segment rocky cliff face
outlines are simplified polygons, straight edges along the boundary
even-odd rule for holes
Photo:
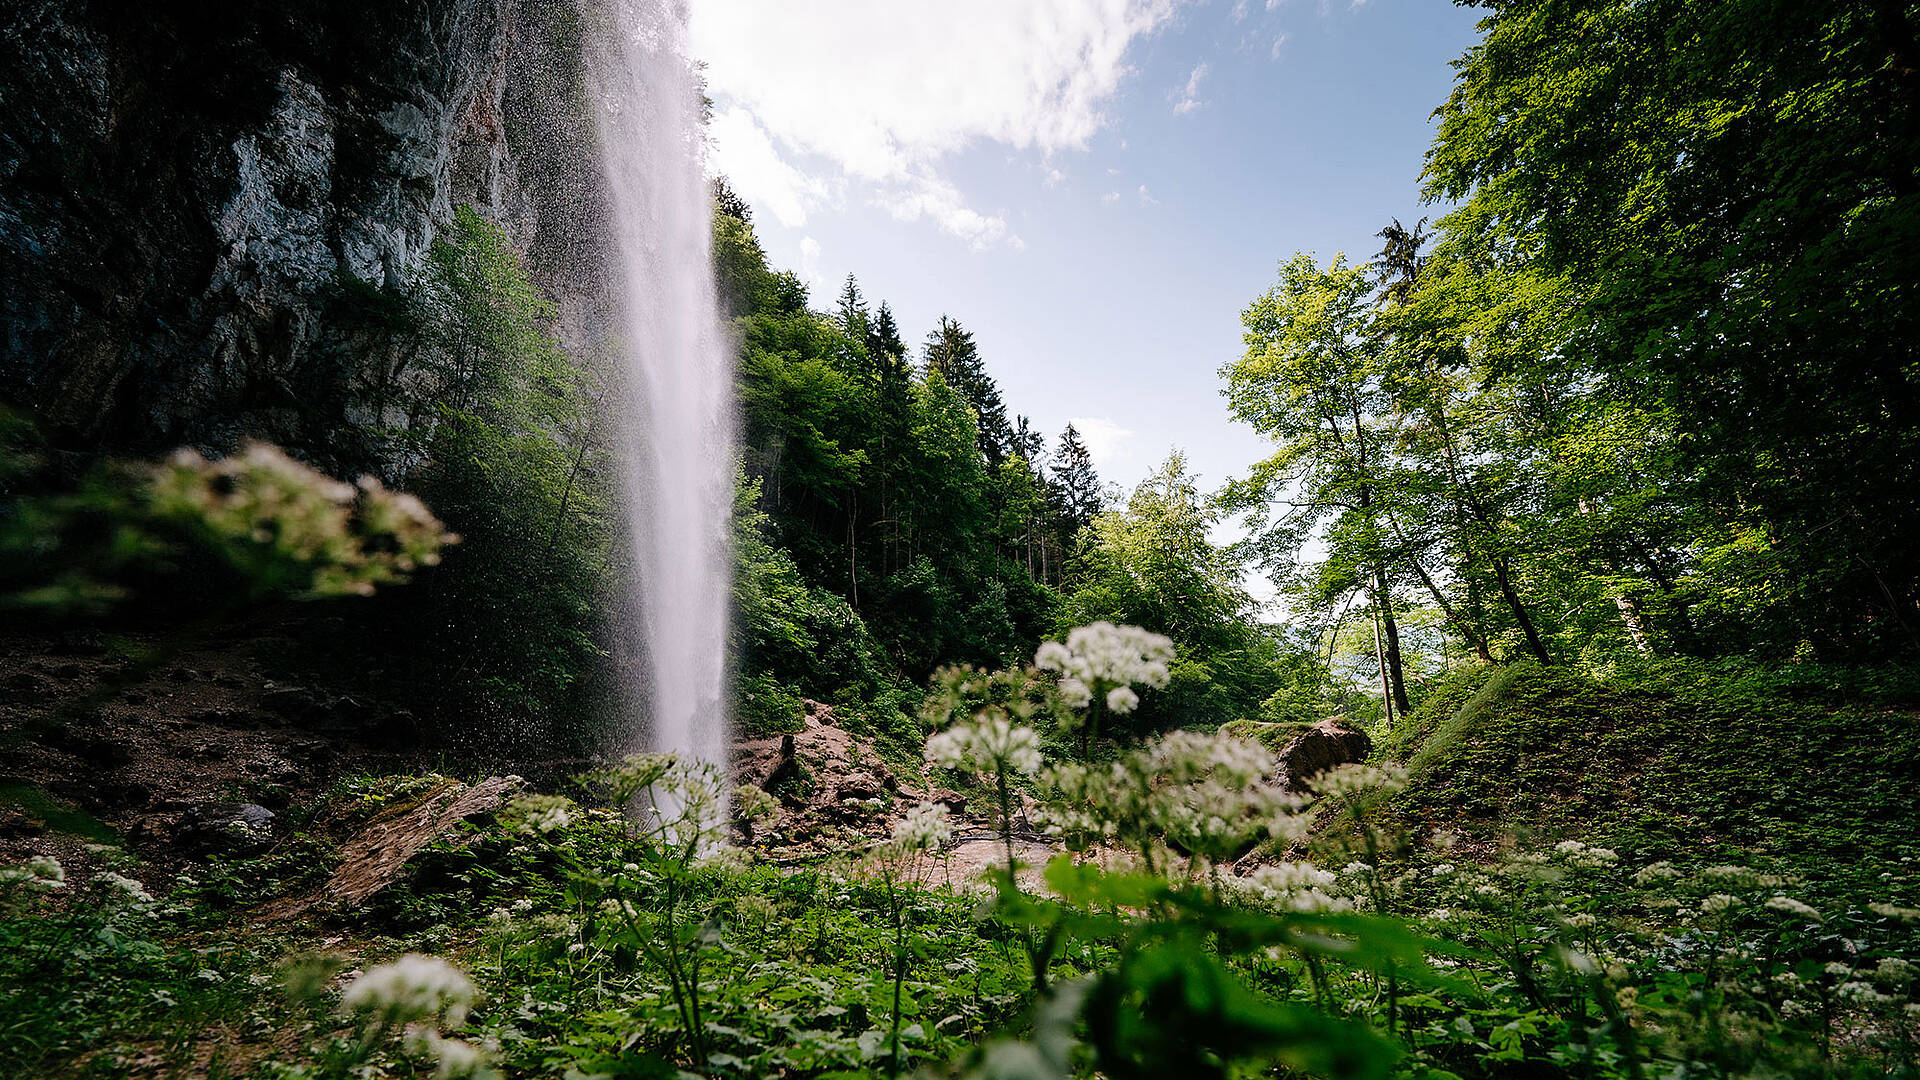
[[[153,451],[188,442],[222,450],[243,435],[273,439],[340,469],[381,465],[370,432],[397,419],[377,414],[375,386],[404,374],[404,352],[378,323],[382,304],[415,281],[438,225],[465,203],[502,225],[563,311],[563,322],[588,334],[599,307],[600,202],[573,0],[20,0],[0,7],[0,399],[36,412],[63,446]]]

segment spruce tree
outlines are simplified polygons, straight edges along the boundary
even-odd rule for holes
[[[937,328],[929,334],[926,345],[926,364],[939,372],[947,384],[954,389],[975,413],[978,425],[980,450],[990,463],[997,466],[1009,451],[1013,434],[997,385],[985,369],[972,335],[952,319],[942,315]]]
[[[903,361],[907,353],[907,348],[900,336],[896,322],[887,303],[882,302],[877,313],[872,319],[867,331],[866,343],[869,354],[877,364],[884,364],[882,357],[891,357],[896,364]]]
[[[1104,501],[1100,491],[1100,484],[1090,452],[1075,427],[1070,423],[1060,436],[1060,446],[1051,470],[1064,536],[1068,541],[1103,511]]]

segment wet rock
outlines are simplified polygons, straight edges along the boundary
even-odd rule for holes
[[[273,831],[274,812],[254,802],[221,802],[198,806],[182,815],[176,833],[177,845],[188,850],[201,852],[218,851],[238,853],[257,852],[271,846],[274,838]]]
[[[33,0],[0,5],[0,238],[0,306],[11,332],[0,340],[0,385],[75,445],[231,445],[243,433],[358,466],[397,459],[411,440],[387,437],[414,415],[392,401],[419,373],[392,379],[393,347],[368,305],[417,284],[431,244],[458,206],[470,205],[503,227],[562,305],[565,326],[593,326],[602,300],[596,259],[551,257],[603,244],[599,163],[580,149],[591,138],[592,114],[577,99],[578,41],[570,4],[504,4],[493,0],[340,0],[322,5],[233,0],[211,17],[196,4],[103,5],[79,0]]]
[[[840,778],[835,789],[836,797],[841,800],[865,800],[886,799],[891,797],[890,790],[869,772],[856,772]]]

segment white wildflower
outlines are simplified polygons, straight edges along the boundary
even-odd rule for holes
[[[1313,787],[1324,796],[1331,798],[1376,791],[1385,794],[1397,792],[1406,786],[1408,775],[1406,767],[1392,762],[1379,764],[1346,764],[1331,770],[1314,779]]]
[[[1709,881],[1740,887],[1750,887],[1758,883],[1759,873],[1748,867],[1729,865],[1720,865],[1706,868],[1700,872],[1700,876]]]
[[[28,889],[55,889],[65,887],[65,870],[57,860],[49,856],[35,856],[18,865],[0,868],[0,886],[19,885]]]
[[[922,802],[894,824],[890,843],[899,851],[936,851],[952,837],[952,827],[947,807],[938,803]]]
[[[1853,969],[1848,963],[1837,961],[1832,961],[1823,966],[1826,974],[1837,977],[1846,977],[1852,975]]]
[[[408,1048],[414,1052],[430,1056],[436,1060],[435,1080],[478,1080],[498,1075],[490,1066],[487,1053],[481,1048],[463,1040],[448,1038],[429,1028],[421,1027],[410,1031],[406,1041]]]
[[[571,803],[562,796],[530,795],[514,800],[510,810],[518,819],[520,833],[543,835],[566,829],[572,824]]]
[[[1170,665],[1175,656],[1172,639],[1134,626],[1119,626],[1102,621],[1071,630],[1065,643],[1045,642],[1035,653],[1035,666],[1087,684],[1112,686],[1139,684],[1162,689],[1170,678]]]
[[[1914,977],[1915,966],[1904,958],[1888,956],[1881,959],[1878,963],[1875,974],[1877,978],[1887,982],[1902,983],[1909,981]]]
[[[1868,904],[1869,910],[1884,917],[1910,922],[1920,920],[1920,909],[1898,907],[1888,903],[1877,902]]]
[[[1590,913],[1575,913],[1564,916],[1563,923],[1570,928],[1577,929],[1589,929],[1597,925],[1598,919]]]
[[[1723,893],[1716,893],[1702,900],[1700,907],[1701,911],[1708,913],[1715,913],[1725,911],[1738,902],[1736,897]]]
[[[1129,714],[1135,710],[1139,703],[1139,695],[1129,686],[1119,686],[1110,690],[1106,697],[1107,708],[1113,713],[1122,715]]]
[[[1777,895],[1765,901],[1764,906],[1769,909],[1799,916],[1813,922],[1823,922],[1823,917],[1815,908],[1799,900],[1783,895]]]
[[[447,1025],[456,1027],[463,1022],[474,997],[473,986],[463,973],[439,957],[410,953],[393,962],[368,970],[348,985],[341,997],[342,1009],[351,1014],[368,1014],[386,1025],[443,1017]]]
[[[137,903],[152,903],[154,898],[140,882],[111,871],[100,873],[97,880],[121,898]]]
[[[968,721],[962,721],[930,736],[924,753],[928,762],[948,767],[970,769],[981,774],[1016,772],[1029,775],[1039,770],[1042,761],[1037,734],[1032,727],[1012,724],[1004,717],[983,715]]]
[[[1838,986],[1835,991],[1836,996],[1864,1004],[1876,1004],[1894,1000],[1893,998],[1878,991],[1869,983],[1860,981],[1849,981]]]
[[[1092,701],[1092,691],[1085,682],[1075,678],[1067,677],[1061,679],[1058,684],[1058,691],[1062,700],[1071,708],[1085,709]]]
[[[1657,880],[1670,880],[1680,876],[1678,871],[1670,861],[1663,860],[1651,864],[1638,870],[1633,876],[1633,882],[1639,886],[1646,886]]]

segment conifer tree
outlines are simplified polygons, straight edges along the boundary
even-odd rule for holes
[[[1060,445],[1051,472],[1064,538],[1070,544],[1073,536],[1090,524],[1105,509],[1099,480],[1090,452],[1075,427],[1069,423],[1060,437]]]
[[[996,466],[1008,453],[1012,439],[1012,430],[996,383],[986,371],[972,335],[952,319],[942,316],[936,329],[929,334],[926,345],[926,363],[930,369],[937,370],[945,381],[974,410],[979,430],[979,446],[989,463]]]

